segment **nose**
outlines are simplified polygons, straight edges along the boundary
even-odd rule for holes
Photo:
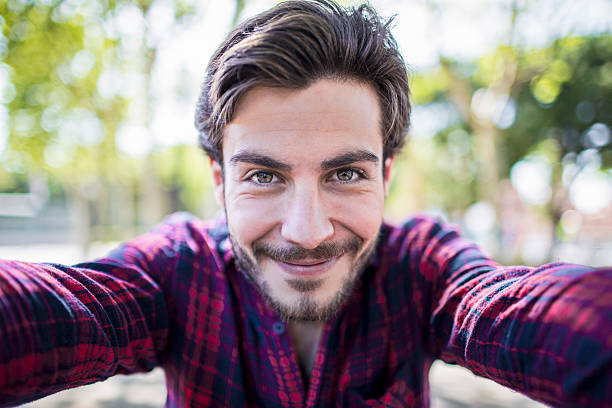
[[[306,249],[313,249],[326,240],[332,237],[334,232],[334,228],[325,208],[323,200],[317,187],[296,187],[295,194],[288,200],[287,205],[286,212],[281,229],[281,234],[284,239],[296,245],[298,245]]]

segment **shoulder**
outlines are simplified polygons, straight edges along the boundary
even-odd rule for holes
[[[122,259],[128,256],[144,257],[150,259],[171,258],[188,255],[200,255],[218,258],[224,247],[224,242],[227,237],[227,227],[224,219],[220,218],[213,220],[203,220],[188,212],[177,212],[166,217],[157,225],[149,231],[131,240],[125,242],[109,254],[108,258]]]
[[[400,225],[396,226],[384,224],[381,244],[380,259],[390,269],[418,271],[432,281],[441,278],[463,266],[470,264],[486,265],[490,267],[497,265],[473,242],[461,236],[457,224],[446,222],[440,218],[432,215],[418,214],[408,219]]]
[[[459,237],[459,227],[455,224],[446,222],[439,217],[427,214],[416,214],[397,225],[386,222],[383,224],[381,238],[381,249],[397,253],[410,249],[415,250],[420,248],[424,248],[434,243],[446,242],[448,243],[455,238]]]

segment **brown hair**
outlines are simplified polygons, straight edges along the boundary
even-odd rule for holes
[[[303,89],[319,79],[357,80],[371,85],[378,94],[382,115],[381,121],[385,158],[399,151],[404,143],[410,119],[409,83],[405,64],[390,30],[391,19],[383,20],[370,5],[344,8],[328,0],[290,0],[281,3],[269,10],[248,19],[231,32],[211,58],[196,109],[195,122],[201,146],[211,158],[222,164],[222,135],[225,125],[230,122],[240,97],[253,88],[260,86]]]

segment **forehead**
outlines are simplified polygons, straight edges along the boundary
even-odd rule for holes
[[[226,160],[239,151],[253,151],[295,159],[325,157],[339,152],[360,149],[368,150],[380,157],[382,153],[382,138],[380,122],[380,109],[377,95],[370,85],[351,81],[319,80],[305,89],[265,88],[256,88],[246,93],[239,102],[232,121],[225,127],[223,141],[223,155]]]

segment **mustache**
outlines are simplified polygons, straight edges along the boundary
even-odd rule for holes
[[[252,244],[252,248],[255,258],[260,260],[264,255],[278,261],[285,262],[293,262],[305,259],[325,260],[341,256],[347,253],[356,252],[363,246],[363,239],[354,236],[343,241],[337,242],[332,241],[328,242],[324,242],[315,248],[311,249],[306,249],[302,247],[293,245],[289,246],[279,246],[257,241]]]

